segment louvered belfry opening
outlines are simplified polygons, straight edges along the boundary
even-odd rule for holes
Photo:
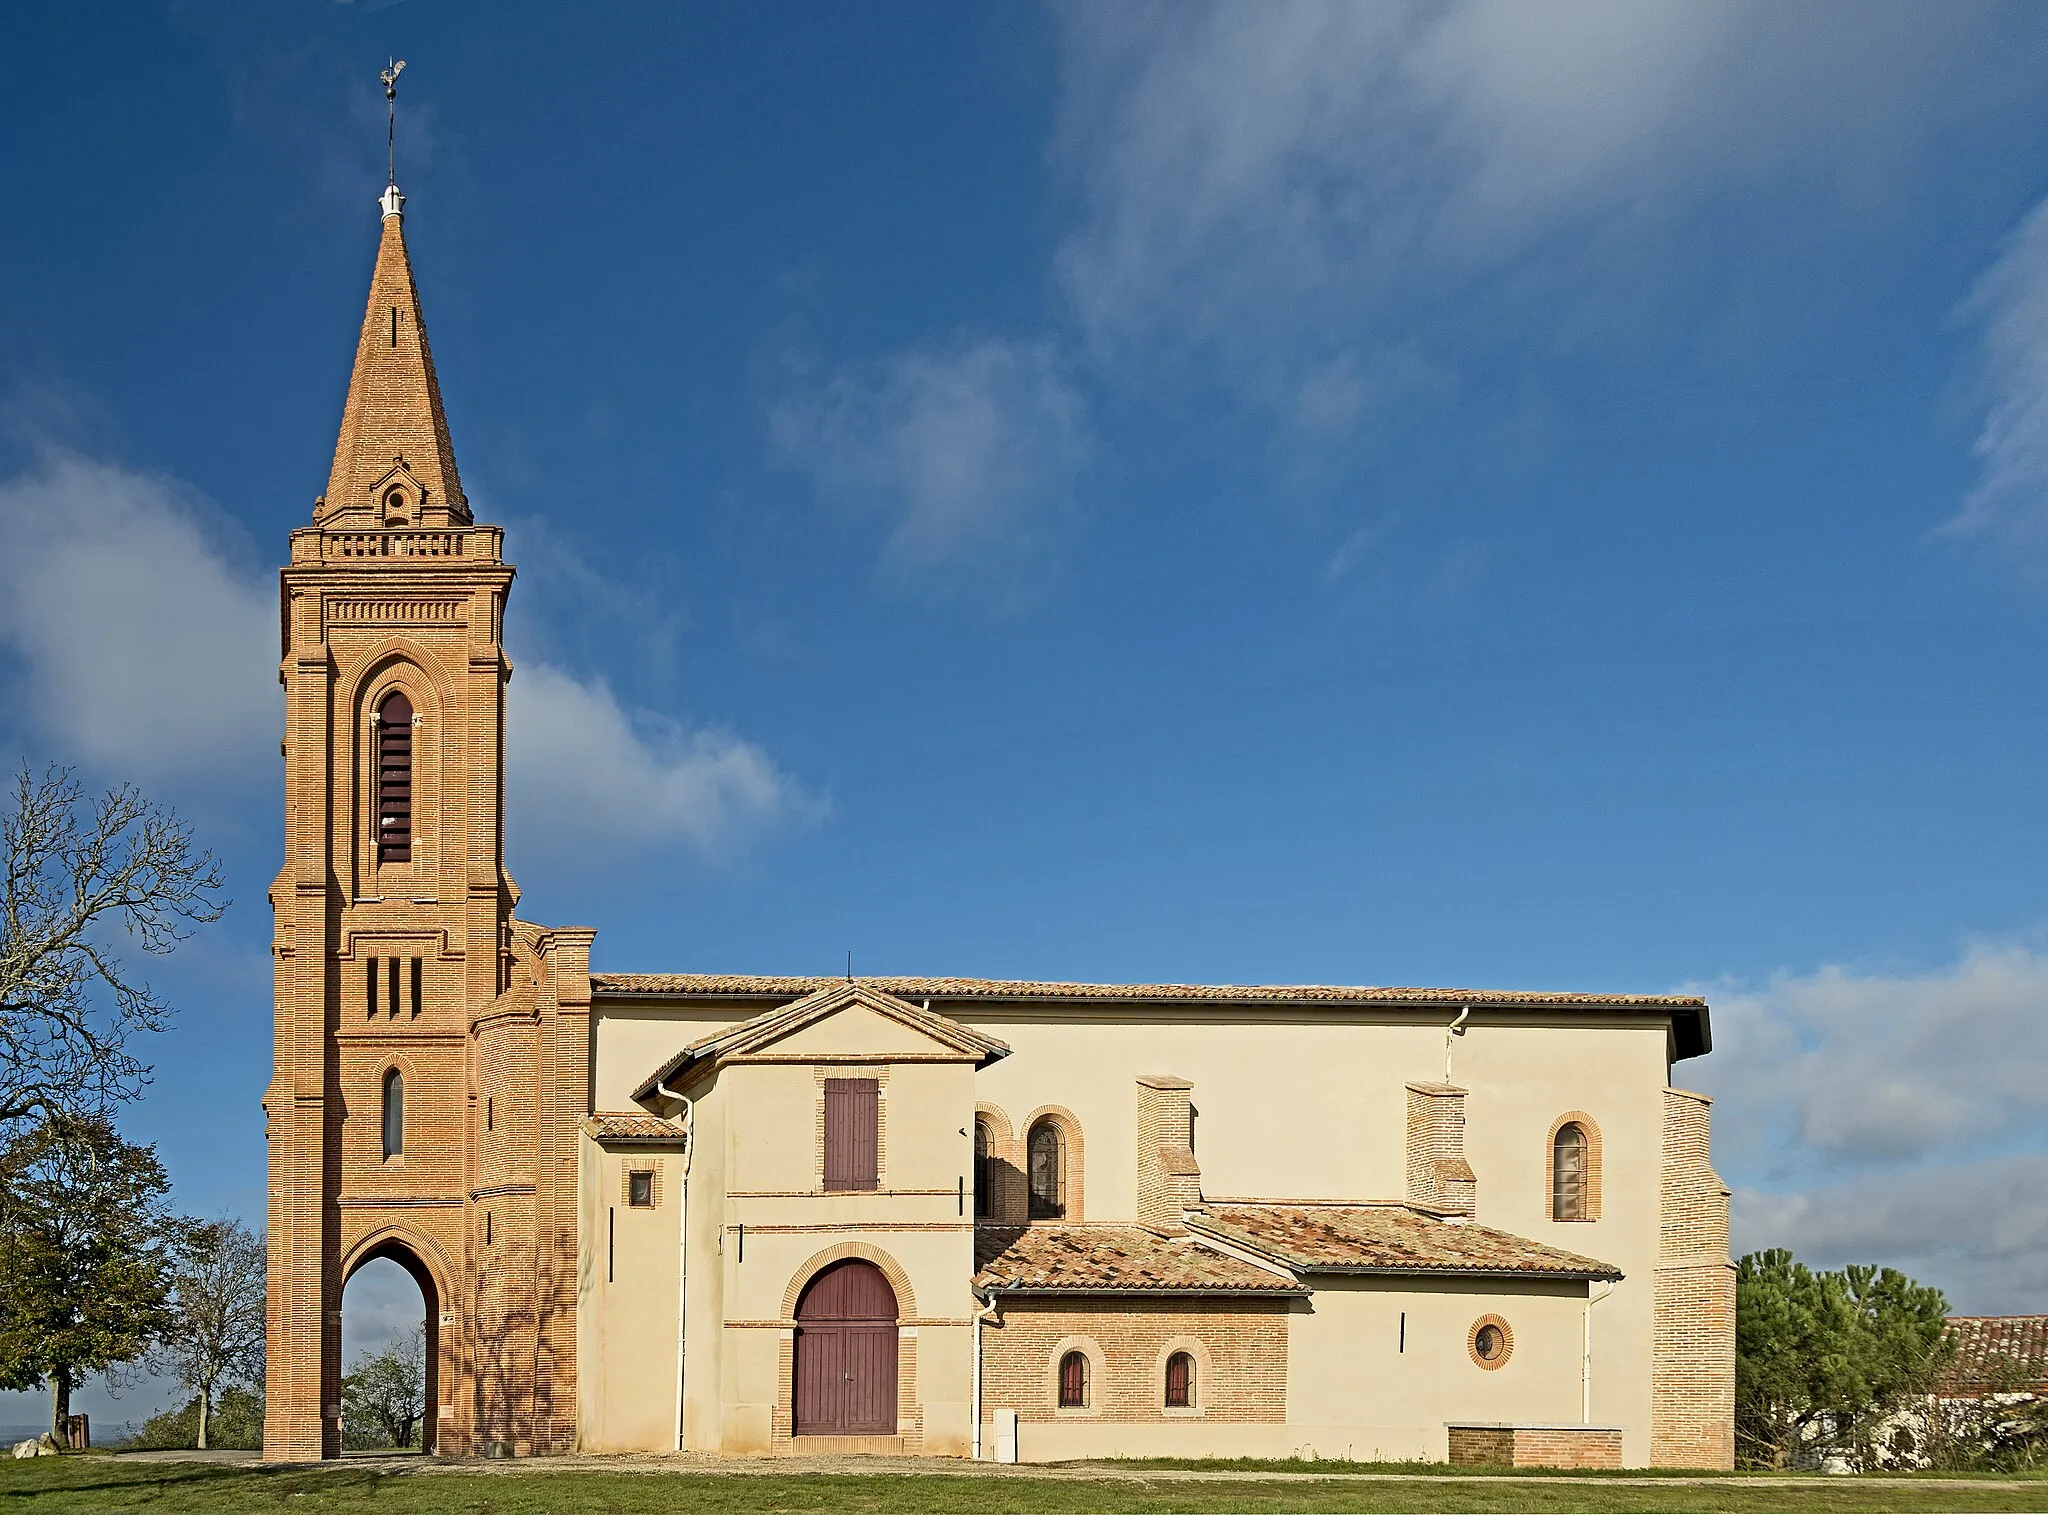
[[[388,695],[379,706],[376,733],[377,797],[376,853],[380,863],[408,863],[412,856],[412,825],[414,714],[410,701],[401,691]]]

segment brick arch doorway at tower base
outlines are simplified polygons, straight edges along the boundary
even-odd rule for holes
[[[388,1234],[375,1238],[346,1259],[341,1280],[342,1297],[345,1301],[348,1282],[365,1266],[376,1261],[390,1261],[405,1271],[419,1288],[424,1308],[424,1382],[420,1434],[420,1452],[434,1454],[440,1443],[441,1331],[442,1312],[446,1309],[445,1296],[430,1265],[410,1243],[398,1235]],[[334,1336],[337,1365],[340,1354],[340,1331]],[[339,1372],[334,1389],[335,1403],[340,1401]]]
[[[830,1264],[809,1281],[797,1304],[792,1403],[794,1435],[893,1435],[897,1433],[898,1301],[883,1271],[864,1259],[850,1258]]]

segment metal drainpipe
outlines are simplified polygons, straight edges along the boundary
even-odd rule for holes
[[[1471,1013],[1471,1005],[1464,1005],[1455,1020],[1447,1027],[1445,1041],[1445,1061],[1444,1084],[1454,1085],[1452,1052],[1453,1038],[1465,1035],[1465,1024]]]
[[[678,1407],[675,1434],[675,1451],[683,1451],[684,1392],[684,1361],[686,1348],[687,1294],[687,1217],[690,1168],[694,1144],[693,1120],[694,1104],[690,1098],[669,1089],[657,1080],[656,1093],[679,1101],[684,1105],[679,1125],[684,1138],[681,1181],[678,1257],[678,1331],[676,1361],[676,1399]]]
[[[982,1367],[981,1326],[994,1314],[996,1290],[991,1289],[986,1299],[979,1293],[970,1289],[970,1294],[983,1306],[973,1316],[972,1427],[972,1460],[982,1460],[983,1452],[982,1409]]]
[[[1610,1281],[1604,1290],[1596,1296],[1589,1290],[1586,1306],[1582,1314],[1582,1424],[1591,1424],[1590,1344],[1590,1320],[1592,1307],[1614,1292],[1615,1284]]]

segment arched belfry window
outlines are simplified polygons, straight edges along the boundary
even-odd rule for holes
[[[1066,1214],[1066,1167],[1061,1132],[1054,1120],[1046,1119],[1033,1124],[1028,1138],[1029,1196],[1028,1215],[1034,1219],[1058,1219]]]
[[[413,777],[414,710],[405,693],[393,691],[379,705],[375,730],[376,760],[376,850],[379,863],[411,862]]]
[[[388,1159],[402,1155],[404,1144],[404,1098],[403,1079],[400,1070],[394,1067],[386,1073],[383,1083],[382,1118],[382,1142],[383,1156]]]
[[[1575,1122],[1567,1122],[1558,1128],[1553,1141],[1552,1219],[1559,1221],[1575,1221],[1588,1219],[1588,1144],[1585,1131]]]

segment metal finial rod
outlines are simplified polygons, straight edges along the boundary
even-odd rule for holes
[[[388,182],[395,187],[395,112],[396,82],[406,65],[404,60],[390,59],[386,69],[380,72],[380,78],[384,86],[387,99],[387,130]]]

